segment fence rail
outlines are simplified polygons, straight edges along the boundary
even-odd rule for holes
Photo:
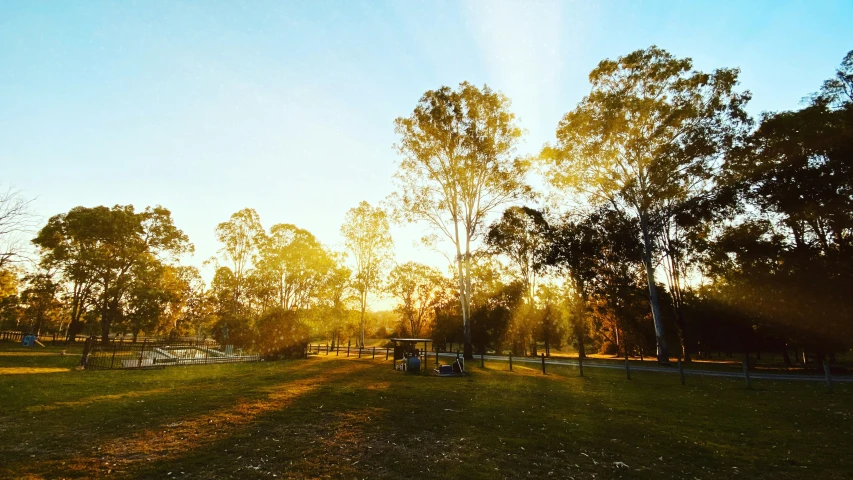
[[[49,343],[52,345],[60,344],[65,342],[65,336],[60,333],[51,333],[49,334],[41,334],[35,335],[38,341],[45,344]],[[29,335],[29,333],[18,331],[0,331],[0,341],[5,340],[16,342],[22,342],[24,336]],[[77,335],[72,339],[69,340],[73,342],[85,342],[89,337],[85,335]]]
[[[40,343],[53,345],[64,344],[66,341],[66,336],[59,332],[39,334],[33,334]],[[149,338],[140,335],[135,341],[131,335],[115,335],[109,338],[108,342],[113,343],[129,343],[136,342],[140,343],[146,341],[153,342],[165,341],[159,337]],[[216,345],[215,341],[207,338],[193,337],[175,337],[167,340],[174,343],[186,343]],[[16,342],[22,342],[24,337],[32,334],[16,330],[0,331],[0,341],[6,340]],[[89,335],[79,334],[68,340],[74,343],[85,343],[91,336]],[[97,341],[101,341],[99,337]]]
[[[375,359],[378,357],[383,360],[393,359],[394,348],[388,347],[362,347],[347,345],[339,345],[321,344],[308,344],[305,351],[307,355],[326,355]],[[423,350],[419,350],[418,357],[421,361],[424,369],[428,365],[429,356],[436,353]]]
[[[227,345],[223,348],[216,344],[208,341],[177,341],[161,340],[134,342],[112,341],[105,345],[93,338],[86,343],[81,363],[87,369],[98,370],[144,368],[160,368],[177,365],[201,365],[260,361],[259,355],[245,355],[239,349],[235,350],[232,345]]]
[[[679,358],[675,366],[655,366],[633,365],[625,357],[624,364],[620,361],[594,360],[586,359],[538,356],[488,355],[480,354],[475,356],[475,360],[482,368],[485,361],[508,363],[508,369],[512,371],[514,362],[541,368],[543,374],[547,374],[548,366],[578,367],[580,377],[584,375],[584,366],[589,368],[624,369],[627,380],[631,380],[631,370],[647,372],[678,374],[682,385],[686,383],[685,376],[704,376],[726,378],[742,378],[746,380],[747,388],[752,388],[751,379],[778,381],[811,381],[825,383],[828,391],[833,392],[833,382],[853,383],[853,375],[832,375],[829,364],[824,362],[822,375],[751,372],[750,362],[744,360],[742,373],[731,371],[691,369],[687,372]],[[309,344],[306,349],[306,353],[316,355],[341,355],[373,358],[384,353],[386,361],[393,349],[382,347],[367,347],[331,346],[327,344]],[[433,352],[420,352],[423,367],[440,364],[440,359],[450,360],[461,357],[461,352]]]

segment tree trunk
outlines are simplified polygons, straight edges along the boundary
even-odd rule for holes
[[[544,343],[545,353],[547,357],[550,357],[550,350],[549,333],[549,329],[550,331],[549,325],[546,325],[546,329],[544,333]]]
[[[69,341],[74,343],[76,336],[82,332],[84,328],[83,322],[78,319],[76,320],[72,319],[68,326],[66,333],[66,345]]]
[[[107,280],[104,285],[104,296],[102,308],[101,319],[101,339],[103,344],[106,345],[109,343],[109,331],[110,327],[109,314],[108,289],[109,283]]]
[[[363,296],[361,307],[360,326],[360,338],[361,346],[364,346],[365,340],[365,300]]]
[[[653,251],[651,236],[649,230],[648,213],[642,212],[640,216],[644,250],[643,257],[643,262],[646,270],[650,301],[655,329],[657,348],[657,354],[658,362],[662,364],[669,364],[669,359],[668,350],[661,315],[657,290],[655,280],[655,272],[652,255]]]
[[[580,359],[586,358],[585,351],[585,336],[583,331],[582,326],[580,321],[575,321],[574,329],[575,337],[577,342],[578,348],[578,355]]]
[[[465,298],[468,320],[465,325],[465,335],[464,358],[467,360],[474,360],[472,344],[471,319],[471,293],[472,289],[471,280],[471,266],[470,262],[471,258],[470,249],[470,241],[466,239],[465,266]]]
[[[463,266],[463,258],[459,247],[457,243],[457,266],[459,279],[460,299],[463,321],[464,351],[464,358],[468,360],[473,360],[473,354],[469,313],[469,300],[466,286],[465,271],[466,270]]]
[[[677,307],[675,308],[676,320],[676,324],[678,332],[681,350],[681,354],[683,359],[685,363],[689,363],[691,360],[687,347],[686,342],[686,323],[683,316],[681,308]]]

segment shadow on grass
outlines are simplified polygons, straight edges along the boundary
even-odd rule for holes
[[[549,477],[650,478],[727,478],[737,473],[753,478],[798,478],[818,468],[824,478],[845,478],[853,460],[828,453],[827,445],[843,445],[850,433],[849,389],[840,390],[835,396],[823,394],[812,385],[767,383],[764,390],[746,391],[738,382],[725,379],[694,379],[683,387],[674,376],[634,372],[629,383],[621,371],[595,371],[580,379],[573,367],[553,368],[544,377],[538,369],[518,367],[514,373],[489,364],[460,379],[407,375],[391,370],[386,362],[330,358],[291,363],[230,365],[147,372],[105,372],[68,378],[107,382],[106,393],[70,394],[77,403],[38,414],[39,426],[18,439],[29,445],[7,451],[0,476],[101,476],[107,474],[127,478],[354,478],[502,478]],[[47,445],[45,458],[26,461],[34,444]],[[14,427],[26,430],[27,418],[11,420]],[[59,403],[55,391],[47,405]],[[149,389],[158,391],[149,395],[133,396]],[[44,388],[51,382],[31,379]],[[53,440],[58,432],[69,436]]]
[[[560,376],[558,372],[544,377],[534,370],[515,372],[476,370],[467,378],[414,377],[387,370],[387,366],[373,366],[356,377],[340,376],[294,401],[287,409],[272,410],[211,445],[154,463],[132,475],[137,478],[162,477],[183,472],[186,478],[255,478],[273,475],[284,478],[410,478],[427,475],[437,478],[521,478],[537,476],[563,478],[594,474],[607,478],[643,478],[728,477],[737,472],[756,478],[801,478],[802,466],[783,459],[790,455],[767,444],[781,441],[778,435],[761,436],[766,425],[759,421],[761,414],[750,415],[751,404],[732,403],[728,393],[750,401],[763,394],[713,384],[710,391],[719,390],[721,399],[707,400],[708,387],[683,387],[664,382],[628,383],[616,375],[601,375],[593,379]],[[665,417],[682,409],[690,401],[702,414]],[[844,478],[840,470],[826,472],[829,478]],[[667,397],[657,404],[651,403],[660,393]],[[776,422],[784,417],[785,412],[774,412]],[[721,421],[727,414],[733,416],[733,422]],[[813,462],[808,453],[801,462]],[[803,455],[809,448],[798,449],[797,455]]]
[[[175,368],[156,371],[69,372],[66,376],[53,376],[54,382],[37,376],[19,376],[0,392],[0,402],[3,406],[0,429],[5,444],[0,450],[0,476],[19,475],[23,472],[89,476],[111,470],[107,456],[115,457],[113,463],[122,463],[124,457],[138,458],[142,454],[156,454],[166,449],[178,451],[183,443],[191,447],[192,436],[185,435],[189,426],[201,427],[200,417],[210,421],[199,434],[260,413],[267,406],[279,405],[283,399],[275,386],[295,387],[297,383],[316,384],[322,381],[323,368],[311,363],[233,365]]]

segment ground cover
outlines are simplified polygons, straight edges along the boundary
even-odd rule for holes
[[[0,368],[19,371],[0,375],[0,478],[64,478],[106,476],[117,478],[547,478],[792,478],[851,478],[853,459],[849,454],[853,430],[853,385],[838,384],[834,395],[809,382],[756,381],[751,391],[736,379],[691,377],[688,386],[679,385],[677,376],[635,371],[629,382],[621,371],[589,370],[582,379],[573,367],[549,367],[549,374],[519,365],[510,373],[503,362],[469,365],[472,374],[464,378],[416,377],[393,371],[385,360],[316,356],[298,361],[180,367],[142,371],[77,371],[79,348],[67,350],[74,355],[59,356],[59,346],[32,350],[0,343]]]

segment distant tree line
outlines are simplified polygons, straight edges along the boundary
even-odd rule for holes
[[[739,69],[695,70],[690,59],[680,59],[655,46],[602,62],[590,73],[591,91],[558,122],[555,141],[533,157],[518,156],[516,149],[523,133],[505,94],[467,83],[425,92],[410,116],[396,119],[398,163],[394,190],[382,208],[363,202],[349,211],[341,229],[344,251],[334,252],[305,230],[287,223],[264,228],[255,210],[243,209],[215,228],[220,254],[208,262],[216,270],[208,286],[194,267],[180,266],[180,257],[193,249],[185,234],[173,224],[169,211],[157,205],[138,212],[131,206],[77,208],[50,218],[32,241],[39,251],[38,268],[23,269],[9,247],[0,254],[0,319],[6,328],[97,334],[106,342],[110,334],[203,335],[273,354],[310,339],[361,344],[374,335],[432,336],[438,346],[460,345],[469,359],[477,350],[537,354],[572,346],[581,356],[592,352],[655,356],[660,360],[709,356],[711,352],[778,352],[791,364],[793,355],[826,358],[853,346],[853,51],[846,55],[837,71],[799,110],[765,113],[755,120],[744,111],[752,94],[738,89]],[[439,251],[450,246],[446,271],[411,261],[395,262],[389,223],[418,222],[432,229],[423,244]],[[7,210],[19,224],[25,202],[11,193],[0,199],[0,228]],[[382,295],[394,297],[398,304],[391,319],[370,313],[370,300]],[[550,190],[534,191],[530,177],[539,174]]]

